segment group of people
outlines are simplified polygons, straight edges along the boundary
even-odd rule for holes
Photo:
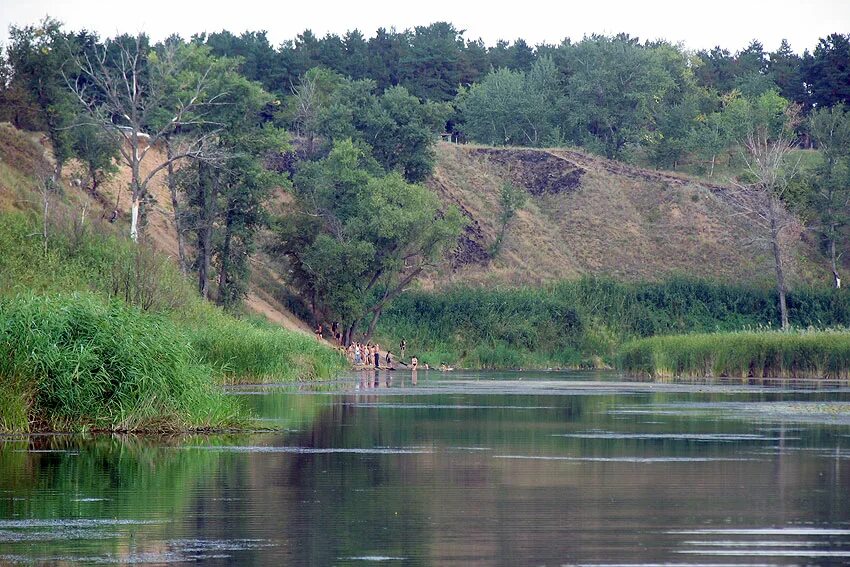
[[[383,366],[381,351],[379,344],[353,342],[346,347],[344,343],[344,338],[338,327],[338,323],[332,323],[330,331],[334,340],[353,365],[380,368],[394,369],[392,354],[388,349],[383,356]],[[400,355],[399,363],[415,371],[419,364],[416,356],[411,357],[409,364],[403,362],[407,345],[406,340],[402,338],[399,345]],[[323,324],[318,324],[315,330],[316,339],[322,340],[327,331]]]
[[[354,342],[346,348],[346,353],[350,361],[356,366],[370,366],[374,365],[375,368],[380,368],[381,355],[379,344],[362,344],[358,342]],[[384,358],[385,366],[390,367],[392,363],[392,358],[391,353],[387,351]]]

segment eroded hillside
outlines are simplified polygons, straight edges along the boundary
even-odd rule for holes
[[[758,242],[763,235],[729,203],[726,188],[667,173],[648,170],[566,149],[504,149],[440,143],[436,169],[429,183],[445,202],[457,205],[469,221],[450,268],[431,275],[430,286],[448,282],[531,284],[588,274],[606,275],[629,280],[659,280],[675,274],[745,282],[770,282],[773,276],[771,259]],[[787,264],[794,280],[809,280],[824,270],[815,261],[815,250],[803,240],[802,226],[795,222],[787,235]],[[494,256],[492,248],[500,227],[500,189],[506,181],[528,193],[525,205],[510,223],[500,251]]]
[[[772,259],[756,244],[760,234],[729,204],[723,187],[661,172],[650,171],[571,150],[502,149],[442,143],[438,145],[436,169],[428,184],[445,203],[457,205],[469,222],[449,263],[426,276],[421,283],[427,289],[451,283],[486,284],[535,284],[588,274],[611,276],[627,280],[659,280],[672,275],[696,276],[735,282],[772,282]],[[0,207],[22,205],[21,185],[35,185],[33,170],[49,170],[50,152],[38,133],[19,132],[7,124],[0,128]],[[310,332],[309,328],[287,309],[284,264],[261,253],[252,260],[252,284],[246,303],[250,309],[285,327]],[[72,183],[76,171],[73,164],[65,168],[67,193],[72,201],[87,204],[89,218],[108,219],[117,208],[119,231],[127,221],[129,173],[125,167],[93,193]],[[148,210],[146,235],[157,248],[176,258],[177,249],[170,193],[160,175],[149,186],[154,200]],[[801,226],[788,231],[787,265],[792,283],[828,277],[813,245],[804,240]],[[501,188],[506,181],[527,193],[526,203],[510,224],[498,255],[492,252],[499,226]],[[149,171],[164,157],[154,147],[142,173]],[[276,206],[285,208],[285,199],[278,198]]]

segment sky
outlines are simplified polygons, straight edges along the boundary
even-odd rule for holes
[[[695,2],[668,0],[522,0],[509,2],[452,0],[312,0],[304,2],[281,0],[266,2],[258,0],[154,0],[138,1],[52,0],[0,0],[0,43],[7,43],[9,25],[31,25],[48,15],[63,22],[68,30],[89,29],[104,37],[122,33],[146,32],[155,42],[175,32],[186,38],[196,33],[226,30],[237,33],[264,29],[275,46],[309,28],[318,36],[358,28],[369,38],[378,27],[404,29],[439,21],[451,21],[469,39],[483,39],[488,46],[500,39],[513,40],[520,37],[533,45],[540,43],[559,43],[565,36],[577,40],[592,33],[613,34],[624,32],[642,39],[665,39],[695,50],[719,45],[733,52],[744,48],[755,38],[769,51],[776,49],[785,37],[796,52],[814,48],[820,38],[834,32],[850,33],[850,0],[714,0]]]

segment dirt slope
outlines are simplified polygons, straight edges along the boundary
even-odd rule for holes
[[[766,250],[752,243],[760,235],[725,199],[726,188],[663,172],[652,171],[566,149],[549,150],[463,146],[441,143],[437,149],[437,167],[429,184],[445,202],[457,205],[470,222],[460,242],[452,268],[430,276],[429,286],[447,282],[533,284],[586,274],[607,275],[625,279],[657,280],[674,275],[687,275],[748,282],[770,282],[773,274],[771,260]],[[803,239],[802,227],[798,225],[788,233],[788,269],[793,282],[818,277],[823,270],[814,260],[817,253]],[[498,230],[500,187],[507,181],[527,192],[526,204],[510,223],[501,251],[494,257],[490,252]]]
[[[426,289],[457,282],[472,284],[535,284],[587,274],[606,275],[624,279],[658,280],[673,275],[699,276],[738,282],[772,283],[772,261],[766,251],[751,244],[760,235],[731,207],[724,195],[726,188],[668,173],[646,170],[568,149],[495,148],[439,143],[435,172],[427,183],[445,203],[456,205],[470,221],[449,264],[420,281]],[[41,135],[17,131],[8,124],[0,124],[0,208],[19,207],[22,185],[34,183],[31,172],[52,159]],[[246,305],[251,310],[286,328],[310,334],[310,328],[288,309],[283,277],[284,265],[260,253],[253,260],[252,283]],[[124,167],[94,195],[70,182],[76,174],[73,164],[65,169],[67,190],[79,203],[87,203],[89,215],[108,218],[116,207],[120,211],[119,228],[128,230],[129,171]],[[177,248],[170,196],[162,173],[152,180],[149,191],[155,200],[148,210],[147,236],[158,249],[176,258]],[[830,281],[822,260],[799,226],[787,234],[787,271],[791,282]],[[526,203],[509,225],[501,251],[495,257],[491,251],[498,231],[500,189],[507,181],[528,193]],[[143,167],[144,175],[165,157],[155,147]],[[286,197],[278,194],[276,206],[286,208]]]

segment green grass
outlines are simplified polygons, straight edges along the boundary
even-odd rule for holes
[[[320,343],[310,336],[289,332],[257,322],[247,322],[229,317],[219,312],[210,312],[204,324],[193,326],[188,333],[193,347],[204,361],[216,367],[220,375],[228,382],[251,383],[278,381],[313,380],[331,378],[347,367],[347,362],[341,354]]]
[[[328,378],[345,367],[344,357],[312,339],[257,320],[240,319],[202,300],[165,257],[110,232],[111,227],[77,226],[70,222],[52,220],[46,256],[37,216],[23,213],[0,213],[0,356],[0,430],[23,431],[38,429],[74,430],[89,428],[121,430],[157,429],[164,430],[219,427],[240,422],[243,415],[221,396],[220,382],[279,381]]]
[[[620,346],[633,339],[650,336],[725,331],[774,326],[779,319],[775,296],[772,290],[687,279],[674,279],[658,283],[625,283],[607,279],[586,278],[538,288],[505,288],[501,289],[451,288],[435,293],[413,291],[403,295],[390,306],[379,323],[378,342],[395,348],[403,337],[408,343],[407,357],[414,355],[432,365],[446,363],[471,368],[531,368],[593,366],[614,363]],[[799,289],[789,295],[788,302],[792,323],[800,327],[850,326],[850,291],[828,289]]]
[[[638,376],[656,377],[700,377],[809,378],[850,379],[850,332],[843,330],[783,332],[777,331],[718,333],[651,337],[630,342],[622,346],[617,365],[627,373]]]
[[[211,368],[203,364],[184,333],[164,316],[146,313],[117,301],[106,302],[90,294],[59,294],[46,296],[22,295],[0,301],[0,377],[13,377],[15,399],[4,409],[0,423],[8,430],[73,430],[96,429],[129,431],[144,430],[180,430],[231,427],[240,423],[240,413],[233,400],[211,381]]]

